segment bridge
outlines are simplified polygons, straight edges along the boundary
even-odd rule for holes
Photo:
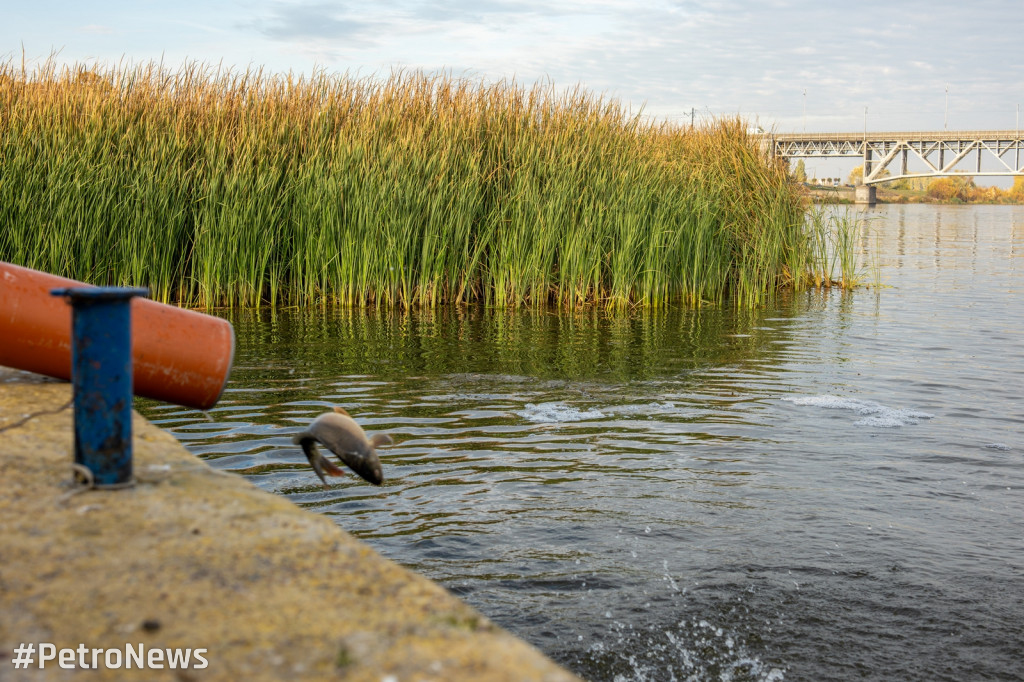
[[[786,159],[797,157],[814,158],[861,157],[863,166],[863,182],[870,190],[864,195],[873,199],[875,183],[905,178],[937,177],[962,174],[977,176],[1024,176],[1022,133],[1017,131],[974,131],[843,133],[766,133],[765,145],[775,157]],[[912,170],[909,163],[912,159],[916,168]],[[898,165],[898,172],[889,169]]]

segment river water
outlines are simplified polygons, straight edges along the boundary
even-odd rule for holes
[[[385,555],[439,582],[506,628],[589,680],[1021,680],[1024,667],[1024,207],[945,207],[881,206],[864,214],[865,279],[876,287],[796,295],[765,311],[708,310],[610,315],[450,310],[416,315],[328,310],[237,313],[237,363],[223,401],[208,414],[142,402],[143,412],[216,467],[243,473],[255,484],[332,518]],[[289,436],[327,407],[342,404],[369,432],[388,431],[397,443],[383,452],[386,481],[379,489],[347,476],[326,492]]]

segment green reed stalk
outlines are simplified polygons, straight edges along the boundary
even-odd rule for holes
[[[694,130],[649,122],[627,115],[619,104],[577,89],[563,92],[546,85],[478,84],[444,75],[397,73],[382,82],[320,72],[304,77],[226,71],[192,63],[175,72],[153,65],[92,70],[48,62],[28,74],[10,62],[0,66],[0,259],[89,281],[150,286],[156,299],[197,306],[329,305],[409,308],[478,303],[500,307],[535,306],[663,307],[674,303],[761,306],[783,288],[831,284],[838,252],[842,286],[853,286],[853,232],[834,234],[820,215],[805,219],[801,201],[781,166],[767,158],[737,119]]]

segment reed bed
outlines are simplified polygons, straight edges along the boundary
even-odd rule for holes
[[[219,70],[196,63],[171,72],[155,64],[92,69],[48,63],[30,72],[11,62],[0,66],[0,259],[92,283],[149,286],[155,299],[191,306],[233,306],[336,304],[405,308],[474,303],[499,307],[546,306],[663,307],[673,302],[760,305],[787,287],[801,288],[831,282],[815,259],[815,230],[782,166],[766,158],[738,120],[718,121],[695,129],[647,122],[626,112],[618,103],[579,89],[561,92],[548,85],[484,84],[444,75],[398,72],[383,80],[317,73],[310,77]]]

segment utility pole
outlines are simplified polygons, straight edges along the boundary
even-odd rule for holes
[[[807,92],[806,87],[803,91],[803,132],[806,133],[806,98]]]
[[[945,105],[944,126],[944,130],[948,130],[948,112],[949,90],[949,86],[950,85],[946,84],[945,91]]]
[[[870,172],[870,168],[869,155],[867,141],[867,127],[868,107],[864,106],[864,135],[862,149],[862,184],[866,184],[866,179]]]

